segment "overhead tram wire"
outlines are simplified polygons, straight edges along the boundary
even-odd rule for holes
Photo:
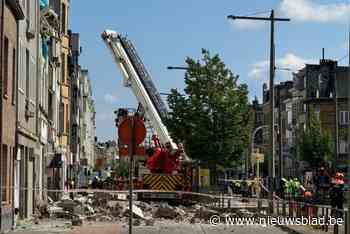
[[[271,10],[264,10],[266,11],[261,11],[249,14],[243,15],[244,16],[252,16],[264,14],[266,13],[270,13]]]
[[[340,62],[347,58],[349,56],[348,52],[347,54],[340,58],[335,61]]]

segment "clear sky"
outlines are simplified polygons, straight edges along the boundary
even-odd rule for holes
[[[326,58],[338,60],[347,55],[347,35],[350,12],[350,0],[196,0],[129,0],[125,1],[111,0],[96,1],[88,0],[72,0],[69,23],[72,31],[80,33],[82,50],[81,63],[83,67],[89,70],[97,112],[97,135],[100,141],[115,138],[116,132],[114,121],[113,111],[120,107],[137,107],[136,99],[130,90],[122,86],[122,78],[109,52],[100,38],[101,32],[105,29],[112,29],[127,35],[135,45],[141,58],[152,76],[155,83],[160,92],[167,92],[172,88],[184,89],[184,71],[169,70],[165,68],[170,65],[184,65],[184,61],[187,56],[200,58],[201,48],[206,48],[213,54],[218,53],[230,69],[235,73],[240,75],[240,81],[248,84],[251,98],[255,96],[261,97],[262,84],[268,81],[269,33],[269,24],[244,21],[231,22],[225,17],[231,14],[240,15],[249,15],[260,12],[266,12],[257,16],[269,15],[268,11],[274,8],[278,17],[291,17],[292,22],[284,22],[276,24],[276,63],[278,67],[297,69],[302,67],[304,63],[318,62],[321,56],[322,47],[324,47]],[[291,72],[277,71],[276,76],[276,83],[291,78]],[[347,58],[343,58],[339,64],[347,64]]]

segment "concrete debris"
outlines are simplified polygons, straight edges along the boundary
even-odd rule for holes
[[[137,206],[143,210],[141,211],[147,212],[151,212],[152,210],[152,206],[149,204],[145,202],[140,201],[136,201],[133,203]]]
[[[239,209],[238,211],[237,209],[237,214],[242,217],[252,217],[256,215],[254,213],[249,211],[246,209]]]
[[[68,199],[63,199],[65,200],[62,200],[55,204],[56,205],[59,207],[63,208],[65,210],[72,211],[70,212],[74,211],[74,209],[78,204],[78,203],[72,200]]]
[[[215,215],[219,215],[219,212],[205,207],[199,207],[199,209],[196,209],[195,217],[198,218],[206,220],[207,220],[211,219],[209,218]]]
[[[92,222],[96,222],[97,220],[97,215],[90,215],[92,216],[87,216],[86,219],[87,221]]]
[[[171,206],[166,203],[161,203],[159,207],[155,208],[154,215],[155,218],[165,218],[174,219],[177,215],[177,214],[174,207]]]
[[[102,222],[109,222],[114,221],[112,220],[114,219],[109,216],[100,216],[97,220],[97,221]]]
[[[82,218],[78,216],[74,216],[72,219],[72,226],[80,226],[84,223],[83,222]]]
[[[197,224],[201,222],[202,221],[198,218],[193,217],[190,219],[190,223],[193,224]]]
[[[35,225],[35,220],[31,219],[26,219],[28,220],[17,220],[16,223],[16,228],[14,229],[20,233],[65,233],[72,228],[72,223],[64,220],[48,219],[44,219],[39,221],[41,222],[37,225]]]
[[[145,225],[148,226],[153,226],[155,222],[156,221],[152,218],[149,218],[145,220]]]
[[[48,211],[51,217],[52,216],[56,216],[54,215],[65,213],[62,207],[54,206],[50,206],[48,207]]]
[[[128,225],[130,213],[129,208],[129,202],[124,200],[120,200],[116,194],[97,193],[91,194],[85,194],[75,194],[73,199],[66,195],[62,196],[61,200],[55,202],[50,199],[45,202],[38,203],[36,210],[37,218],[33,223],[41,223],[41,219],[45,217],[56,218],[61,218],[64,220],[69,220],[72,226],[81,226],[85,221],[89,223],[94,222],[117,222],[123,225]],[[151,226],[169,222],[184,223],[207,223],[211,216],[216,215],[223,217],[227,215],[239,215],[249,216],[253,215],[247,210],[242,209],[234,213],[223,213],[198,204],[185,206],[181,205],[171,205],[165,202],[153,202],[133,201],[133,225],[138,226]]]
[[[53,199],[49,196],[47,196],[47,199],[49,204],[53,204],[54,203]]]
[[[41,200],[39,201],[37,201],[36,209],[35,213],[37,217],[37,218],[41,219],[45,218],[49,218],[50,216],[50,214],[48,208],[48,204]]]
[[[76,202],[80,204],[81,205],[86,204],[88,202],[88,198],[83,196],[78,196],[80,197],[77,197],[73,200]]]
[[[90,205],[86,204],[84,205],[83,206],[83,207],[85,211],[88,215],[91,215],[95,213],[95,211]]]
[[[111,209],[115,208],[118,204],[119,201],[111,200],[113,201],[108,201],[107,204],[107,208]]]
[[[133,217],[138,218],[144,219],[145,217],[142,210],[140,208],[133,204],[132,210],[133,214]],[[124,215],[124,216],[128,217],[130,214],[129,207],[125,210]]]
[[[133,219],[133,225],[136,226],[140,226],[141,225],[141,221],[138,219]]]
[[[186,215],[186,211],[182,209],[179,207],[175,207],[175,211],[177,215],[177,216],[184,217]]]

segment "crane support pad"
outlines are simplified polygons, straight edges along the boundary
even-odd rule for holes
[[[154,190],[169,191],[182,190],[183,186],[184,186],[183,175],[172,175],[152,174],[148,174],[143,176],[143,184],[149,189]]]

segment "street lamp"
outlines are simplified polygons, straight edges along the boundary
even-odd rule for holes
[[[264,128],[268,128],[270,126],[268,125],[264,125],[260,126],[254,129],[253,133],[252,134],[251,150],[251,152],[254,152],[254,142],[255,136],[259,130],[260,130]],[[279,133],[280,129],[278,125],[279,124],[275,124],[275,127],[277,127],[277,130]]]
[[[258,207],[260,210],[261,206],[261,202],[260,183],[260,172],[259,174],[260,169],[259,165],[260,163],[258,159],[256,159],[256,166],[257,164],[256,173],[256,178],[258,182],[257,194],[258,200]],[[254,151],[254,146],[255,136],[258,131],[264,129],[262,128],[267,128],[270,126],[268,125],[263,125],[254,129],[253,134],[252,132],[251,147],[251,151],[252,155]],[[280,131],[279,127],[276,123],[275,125],[277,131]],[[248,157],[246,160],[246,166],[248,169]],[[247,172],[246,171],[248,177],[248,170]]]
[[[188,67],[180,66],[168,66],[167,69],[170,70],[188,70],[189,68]]]
[[[275,67],[275,70],[280,70],[293,72],[297,72],[300,70],[286,67]]]

